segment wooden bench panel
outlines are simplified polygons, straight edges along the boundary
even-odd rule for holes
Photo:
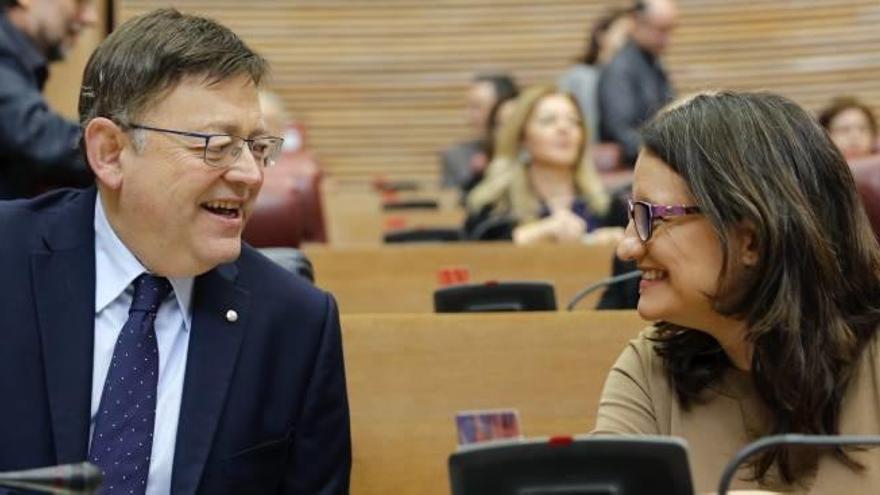
[[[593,428],[598,400],[608,371],[628,341],[647,325],[632,311],[460,315],[343,315],[342,325],[353,442],[352,493],[356,495],[377,494],[449,494],[446,461],[457,444],[454,416],[457,411],[474,409],[517,408],[520,414],[521,431],[528,437],[585,433]]]
[[[335,295],[343,313],[433,312],[433,291],[438,287],[437,270],[454,266],[462,266],[469,269],[471,282],[523,280],[545,280],[554,283],[558,306],[562,307],[582,288],[588,284],[610,275],[614,246],[606,245],[588,246],[571,244],[524,246],[498,242],[476,243],[462,243],[335,247],[309,245],[303,250],[314,266],[317,285]],[[579,308],[593,308],[601,292],[597,291],[580,303]]]

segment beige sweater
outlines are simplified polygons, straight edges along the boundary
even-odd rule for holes
[[[595,434],[671,435],[685,439],[689,446],[689,459],[696,492],[715,492],[725,465],[738,450],[761,435],[769,418],[768,411],[758,397],[748,373],[731,368],[720,382],[711,386],[706,403],[692,405],[688,412],[681,409],[667,379],[662,360],[653,350],[653,343],[647,339],[655,330],[649,327],[626,347],[609,374],[599,404]],[[880,339],[875,339],[862,355],[858,371],[843,402],[840,426],[840,434],[880,434]],[[856,495],[864,493],[880,493],[880,448],[850,453],[852,458],[866,466],[865,472],[854,472],[829,454],[821,457],[815,476],[804,481],[809,487],[809,493]],[[763,489],[804,492],[804,487],[788,487],[772,481],[765,485],[743,481],[751,472],[747,470],[740,470],[732,487],[736,489]]]

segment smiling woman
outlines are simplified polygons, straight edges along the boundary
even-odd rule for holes
[[[587,142],[588,131],[574,97],[551,86],[538,86],[524,91],[517,99],[511,115],[498,131],[495,157],[489,165],[483,180],[467,197],[467,206],[470,211],[466,231],[477,232],[481,223],[496,221],[500,218],[508,218],[513,227],[507,234],[517,243],[530,243],[544,241],[580,241],[587,232],[605,226],[610,207],[610,199],[598,177]]]
[[[713,489],[727,460],[743,445],[761,436],[784,433],[829,434],[880,434],[880,347],[876,331],[880,318],[880,255],[844,159],[823,131],[804,110],[785,98],[771,94],[722,92],[700,94],[671,105],[643,130],[644,146],[635,165],[631,222],[617,252],[622,259],[634,261],[644,273],[640,285],[639,314],[657,323],[629,344],[609,374],[599,407],[596,433],[680,435],[689,441],[694,479],[698,490]],[[775,448],[753,459],[739,486],[834,493],[880,487],[880,455],[877,451],[817,450]]]

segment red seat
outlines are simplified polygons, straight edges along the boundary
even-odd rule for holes
[[[283,153],[274,167],[266,169],[263,186],[256,203],[255,211],[246,226],[243,236],[248,243],[256,247],[297,247],[303,242],[326,242],[326,233],[320,194],[321,173],[314,155],[300,146],[304,141],[300,140],[296,147]],[[302,129],[291,129],[303,137]]]
[[[849,163],[864,207],[878,241],[880,241],[880,154],[876,154],[869,157],[854,160]]]

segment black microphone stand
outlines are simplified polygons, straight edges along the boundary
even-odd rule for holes
[[[566,306],[566,310],[572,311],[577,304],[586,296],[591,293],[600,288],[608,286],[641,276],[642,272],[639,270],[635,270],[629,272],[603,279],[589,285],[579,291]]]
[[[814,435],[792,434],[784,434],[765,437],[749,444],[738,452],[725,467],[720,480],[717,495],[726,495],[736,471],[741,464],[753,455],[768,448],[783,445],[835,447],[857,445],[871,445],[880,446],[880,436],[862,435]]]

